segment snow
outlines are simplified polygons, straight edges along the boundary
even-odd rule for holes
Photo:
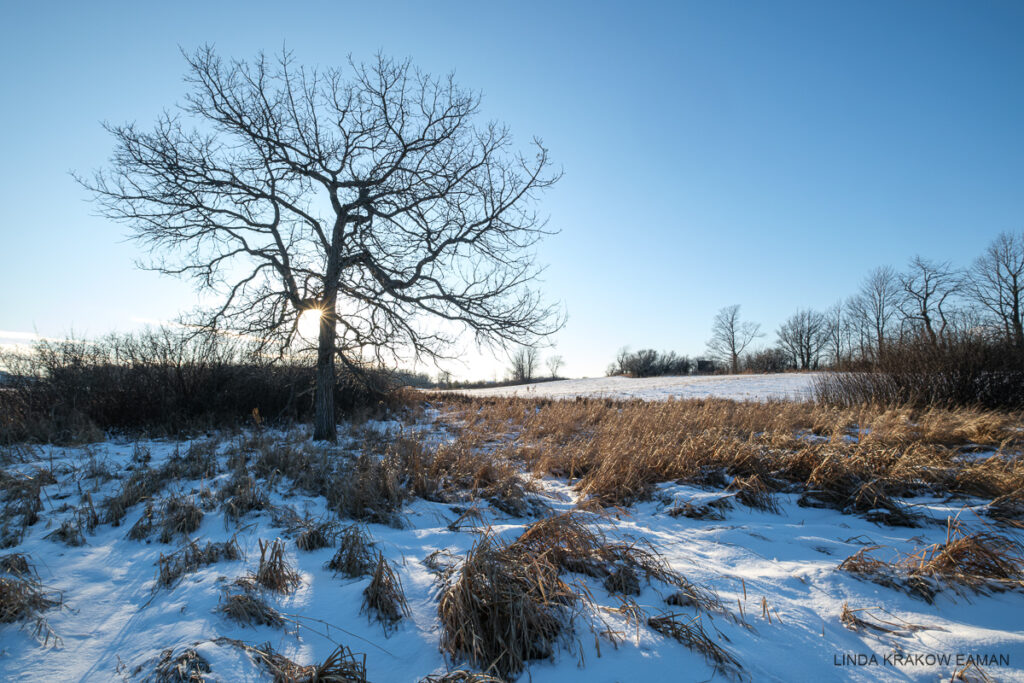
[[[339,642],[366,656],[367,675],[372,682],[413,681],[449,667],[439,650],[438,581],[421,560],[434,550],[447,549],[459,557],[475,543],[479,529],[448,530],[458,513],[448,504],[418,500],[404,507],[404,528],[367,525],[380,550],[395,564],[412,612],[389,637],[359,609],[368,579],[342,579],[323,568],[335,548],[302,553],[289,539],[287,555],[301,573],[302,585],[290,596],[268,596],[269,603],[295,621],[287,632],[267,627],[241,627],[216,612],[222,585],[254,569],[259,557],[258,542],[284,536],[269,512],[249,513],[236,529],[218,510],[208,512],[192,538],[222,542],[235,536],[245,552],[243,561],[221,561],[188,575],[171,589],[155,589],[156,561],[181,545],[127,540],[126,534],[142,513],[143,503],[132,507],[119,527],[101,524],[82,547],[69,547],[44,537],[89,493],[97,503],[116,489],[118,482],[82,478],[89,457],[123,474],[131,467],[135,444],[114,440],[84,448],[45,447],[23,450],[24,462],[7,463],[7,471],[51,467],[59,481],[44,488],[42,518],[13,550],[30,554],[44,585],[64,593],[65,607],[44,613],[64,645],[46,648],[16,624],[0,624],[0,680],[110,681],[143,666],[141,677],[165,648],[196,647],[211,664],[210,680],[240,681],[268,680],[264,673],[236,648],[212,642],[222,636],[257,645],[265,642],[302,665],[322,661]],[[933,605],[835,570],[838,563],[867,544],[905,552],[945,538],[941,523],[912,530],[874,525],[860,517],[796,505],[796,494],[779,494],[780,515],[736,506],[720,522],[665,515],[673,505],[709,498],[707,490],[671,483],[661,485],[652,499],[597,521],[610,538],[649,540],[674,568],[695,583],[715,589],[733,616],[705,614],[705,626],[743,665],[745,678],[755,681],[793,680],[920,681],[948,680],[956,665],[889,665],[884,658],[893,654],[1005,655],[1011,666],[985,666],[994,679],[1024,681],[1023,594],[1012,592],[965,597],[943,592]],[[553,660],[535,661],[519,680],[537,683],[712,679],[716,674],[702,656],[640,624],[638,629],[605,612],[602,618],[625,635],[617,646],[576,619],[576,649],[558,651]],[[837,620],[845,602],[853,609],[868,608],[877,618],[929,627],[899,635],[852,632]],[[272,503],[315,516],[327,513],[324,499],[294,494],[285,480],[273,485]],[[548,477],[538,482],[552,510],[568,510],[577,498],[568,481]],[[486,522],[505,538],[515,538],[531,520],[515,518],[483,504]],[[918,499],[915,509],[940,521],[956,513],[969,522],[978,519],[959,505],[937,499]],[[445,431],[429,421],[410,426],[394,422],[373,423],[368,429],[385,434],[412,429],[442,440]],[[635,600],[651,615],[667,609],[664,586],[647,586]],[[151,440],[144,443],[156,465],[187,444]],[[694,378],[753,393],[760,377]],[[573,575],[606,608],[620,605],[595,579]],[[228,473],[210,480],[173,483],[163,494],[218,486]],[[878,665],[845,664],[844,655],[878,659]],[[761,612],[764,597],[772,621]],[[747,626],[737,619],[741,604]],[[280,438],[303,439],[301,432]]]
[[[503,387],[454,390],[460,393],[477,396],[510,396],[564,399],[580,396],[601,398],[650,400],[720,398],[742,401],[796,400],[811,398],[814,378],[821,373],[781,373],[777,374],[758,374],[656,377],[649,378],[607,377],[561,380]]]

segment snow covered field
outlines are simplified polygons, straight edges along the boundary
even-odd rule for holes
[[[188,455],[190,443],[110,441],[81,448],[33,447],[6,451],[5,476],[39,477],[45,469],[56,479],[42,486],[40,516],[17,545],[0,553],[26,553],[46,590],[62,592],[64,605],[42,612],[60,645],[38,643],[33,624],[0,623],[0,680],[85,681],[146,680],[166,650],[174,657],[192,647],[207,663],[206,681],[270,681],[265,670],[237,642],[274,650],[301,664],[321,663],[340,643],[365,656],[367,679],[375,682],[415,681],[453,666],[441,655],[438,599],[446,581],[427,559],[438,550],[457,564],[489,525],[501,538],[515,539],[536,516],[516,517],[480,500],[481,518],[458,521],[466,505],[415,499],[401,507],[401,528],[372,522],[365,527],[404,585],[410,613],[389,633],[360,606],[370,577],[345,578],[324,567],[338,548],[298,549],[294,520],[337,520],[323,497],[304,494],[285,476],[256,477],[268,503],[233,520],[219,491],[229,487],[239,462],[256,460],[253,443],[240,435],[215,442],[198,442],[196,452],[212,449],[216,473],[171,481],[151,496],[157,510],[171,495],[185,495],[205,511],[198,528],[186,535],[203,543],[237,541],[243,557],[217,561],[186,573],[168,586],[157,585],[158,561],[184,546],[185,535],[176,534],[164,544],[155,531],[136,541],[126,537],[148,511],[145,501],[132,505],[118,526],[102,522],[103,502],[117,493],[131,474]],[[959,595],[943,592],[933,604],[836,570],[838,563],[862,548],[877,545],[907,553],[945,538],[947,516],[959,514],[972,525],[980,519],[962,504],[932,498],[909,501],[916,511],[937,521],[914,529],[880,526],[854,515],[796,505],[796,493],[777,494],[778,512],[752,510],[726,494],[667,482],[647,501],[591,521],[611,539],[633,542],[645,539],[687,580],[718,593],[718,608],[706,611],[665,602],[674,589],[657,581],[644,581],[634,603],[650,615],[673,613],[685,620],[694,619],[742,666],[731,677],[755,681],[847,680],[946,681],[972,657],[985,657],[984,671],[995,680],[1024,680],[1024,596],[1019,592]],[[621,596],[610,594],[600,579],[574,574],[570,579],[589,590],[596,606],[576,615],[574,638],[551,658],[534,661],[520,679],[537,683],[728,680],[702,655],[626,616]],[[287,561],[298,569],[300,581],[292,594],[259,591],[268,604],[284,616],[284,627],[239,625],[218,611],[238,579],[255,571],[260,559],[259,542],[284,538]],[[438,442],[448,437],[431,414],[417,424],[371,423],[368,430],[386,441],[400,432]],[[565,479],[539,479],[539,499],[553,514],[573,508],[578,496]],[[261,449],[313,448],[304,432],[264,435]],[[725,498],[719,514],[701,520],[667,514],[687,503],[697,506]],[[849,630],[838,620],[844,604],[884,630]],[[91,506],[101,513],[92,531],[86,518],[80,546],[56,531],[77,526]],[[349,437],[330,456],[354,457],[357,440]],[[719,384],[748,379],[714,378]]]
[[[458,392],[478,396],[510,396],[556,398],[560,399],[577,397],[637,398],[645,400],[664,400],[671,397],[683,399],[720,398],[739,400],[797,400],[810,398],[814,379],[818,373],[767,374],[660,377],[644,378],[608,377],[562,380],[504,387],[463,390]]]

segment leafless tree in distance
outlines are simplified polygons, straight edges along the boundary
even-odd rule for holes
[[[907,271],[898,275],[898,279],[902,292],[900,306],[904,319],[924,334],[930,344],[937,345],[944,339],[951,322],[952,302],[962,281],[962,275],[954,269],[949,262],[935,263],[916,255],[911,259]]]
[[[730,371],[734,374],[738,372],[740,356],[755,338],[763,336],[760,332],[760,325],[749,321],[741,321],[739,316],[740,304],[723,307],[715,316],[712,327],[712,334],[707,344],[708,350],[712,356],[729,363]]]
[[[95,194],[103,215],[126,223],[155,257],[150,267],[164,273],[193,278],[198,288],[219,294],[218,304],[189,318],[207,330],[228,330],[249,335],[280,354],[295,347],[298,317],[309,310],[318,315],[315,439],[336,439],[333,396],[336,358],[354,369],[361,362],[383,364],[411,357],[436,360],[445,357],[463,332],[471,331],[478,343],[502,346],[532,342],[561,326],[559,311],[543,303],[532,284],[538,272],[531,249],[548,232],[533,208],[540,193],[556,182],[545,147],[535,138],[533,156],[516,152],[508,129],[498,124],[475,125],[480,96],[459,88],[451,78],[434,78],[405,63],[379,56],[369,65],[350,62],[347,71],[298,67],[289,51],[274,60],[261,54],[253,61],[225,61],[208,46],[186,54],[188,94],[177,112],[163,114],[150,132],[130,124],[105,126],[116,142],[110,168],[80,182]]]
[[[564,358],[560,355],[551,355],[546,361],[546,365],[552,379],[557,378],[560,370],[564,363]]]
[[[535,346],[521,346],[512,353],[510,357],[510,365],[509,372],[510,376],[513,381],[526,382],[532,381],[536,375],[539,364],[539,353]]]
[[[1016,348],[1024,348],[1024,278],[1024,232],[1018,233],[1002,233],[990,244],[983,255],[976,260],[970,269],[966,281],[966,292],[968,296],[982,306],[993,318],[1003,337]]]
[[[850,323],[847,309],[844,302],[840,301],[827,309],[824,314],[825,318],[825,328],[823,332],[825,339],[825,346],[824,350],[827,354],[832,367],[837,369],[841,366],[845,354],[849,353],[850,337]]]
[[[865,279],[857,295],[852,298],[849,305],[850,314],[854,316],[861,328],[862,333],[870,338],[874,347],[874,352],[880,355],[888,338],[892,331],[892,321],[898,312],[901,299],[901,291],[895,270],[890,265],[873,269]]]
[[[807,370],[817,366],[820,355],[828,343],[828,332],[826,315],[810,309],[802,309],[786,320],[780,327],[777,332],[780,347],[788,353],[800,369]]]

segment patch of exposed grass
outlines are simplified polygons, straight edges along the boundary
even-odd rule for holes
[[[497,462],[522,461],[535,473],[571,478],[578,492],[605,505],[628,505],[651,494],[657,484],[672,481],[710,488],[730,488],[739,502],[768,511],[777,510],[774,491],[803,491],[802,504],[837,509],[889,525],[916,526],[921,519],[896,499],[912,495],[969,495],[1001,500],[993,511],[1013,512],[1014,492],[1024,489],[1024,431],[1020,414],[967,409],[901,409],[864,406],[843,409],[810,403],[783,402],[743,403],[717,399],[657,402],[596,400],[558,401],[512,398],[469,398],[445,395],[443,399],[453,421],[461,425],[458,440],[462,449],[489,444]],[[960,448],[988,447],[1008,456],[964,462]],[[673,511],[699,518],[716,518],[723,511],[693,505]]]
[[[272,591],[284,594],[290,593],[296,589],[301,582],[301,575],[287,560],[284,550],[284,542],[278,539],[268,543],[259,538],[260,556],[259,565],[253,577],[256,583]]]
[[[224,512],[226,522],[230,520],[236,524],[247,514],[253,511],[260,511],[268,509],[270,505],[269,497],[263,487],[259,485],[254,477],[243,468],[236,470],[231,478],[221,488],[217,494]]]
[[[158,563],[158,569],[156,581],[156,587],[169,588],[176,584],[179,579],[186,574],[193,572],[205,566],[224,560],[238,560],[241,556],[241,551],[236,540],[234,538],[225,542],[208,542],[202,547],[194,540],[190,541],[180,549],[168,555],[161,553]]]
[[[458,669],[442,674],[433,674],[420,679],[419,683],[503,683],[502,679],[484,673],[474,672]]]
[[[377,559],[370,582],[363,593],[362,611],[372,616],[383,625],[386,634],[404,617],[410,614],[401,581],[391,564],[387,561],[382,553],[378,553]]]
[[[530,554],[524,546],[507,546],[488,533],[472,547],[450,586],[442,593],[438,608],[442,628],[441,649],[454,659],[464,659],[488,673],[507,678],[520,672],[527,661],[550,657],[558,645],[570,643],[572,610],[581,597],[559,578],[559,567],[548,554]]]
[[[276,683],[367,683],[365,661],[365,655],[355,654],[345,646],[339,645],[321,664],[311,665],[301,665],[274,650],[269,642],[258,646],[253,646],[238,640],[221,637],[212,642],[221,645],[230,645],[242,650],[268,673]]]
[[[932,544],[914,553],[892,562],[877,559],[868,554],[880,546],[865,547],[839,565],[839,569],[887,587],[903,591],[932,603],[938,591],[947,588],[959,592],[983,593],[1024,588],[1024,553],[1020,544],[1012,539],[989,531],[968,533],[959,523],[950,521],[945,542]]]
[[[703,655],[708,662],[717,671],[725,675],[735,677],[742,671],[742,667],[736,657],[723,647],[705,630],[700,615],[692,617],[672,613],[649,617],[647,623],[650,628],[670,638]]]
[[[56,646],[61,645],[61,640],[49,625],[43,615],[45,611],[63,604],[62,595],[43,586],[32,569],[27,555],[20,553],[11,553],[0,558],[0,617],[0,623],[21,623],[31,634],[45,646],[52,643]]]
[[[212,672],[209,662],[192,647],[181,649],[175,656],[174,648],[164,649],[156,663],[151,674],[144,679],[148,683],[201,683],[207,680],[205,674]]]
[[[229,618],[238,623],[248,626],[264,625],[279,628],[284,627],[284,619],[278,611],[266,603],[255,591],[246,590],[244,586],[238,586],[243,590],[237,591],[225,590],[222,594],[218,610]]]
[[[164,502],[162,508],[162,518],[160,528],[160,542],[169,543],[177,536],[187,536],[198,530],[203,518],[203,512],[192,496],[177,495],[168,497]]]
[[[374,570],[374,563],[373,540],[365,530],[358,525],[354,524],[342,530],[339,537],[339,549],[325,566],[330,569],[349,578],[354,578],[369,574]]]

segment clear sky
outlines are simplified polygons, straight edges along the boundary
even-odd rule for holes
[[[16,341],[14,333],[94,335],[172,318],[196,300],[188,284],[135,269],[138,247],[124,240],[125,228],[98,218],[68,171],[90,171],[104,164],[113,146],[100,121],[148,123],[183,96],[184,64],[178,50],[212,42],[224,56],[245,57],[289,45],[300,63],[341,66],[349,53],[359,61],[382,51],[438,74],[454,70],[461,85],[484,92],[484,117],[505,120],[521,140],[540,136],[566,174],[541,207],[559,233],[540,248],[548,297],[564,304],[570,321],[555,339],[568,376],[599,375],[622,345],[701,353],[715,310],[734,303],[771,333],[797,307],[825,307],[853,292],[868,269],[886,263],[900,267],[914,254],[966,264],[999,232],[1024,228],[1024,2],[732,2],[286,2],[62,3],[0,2],[1,102],[0,342]],[[500,373],[504,363],[475,358],[454,373],[484,379]]]

